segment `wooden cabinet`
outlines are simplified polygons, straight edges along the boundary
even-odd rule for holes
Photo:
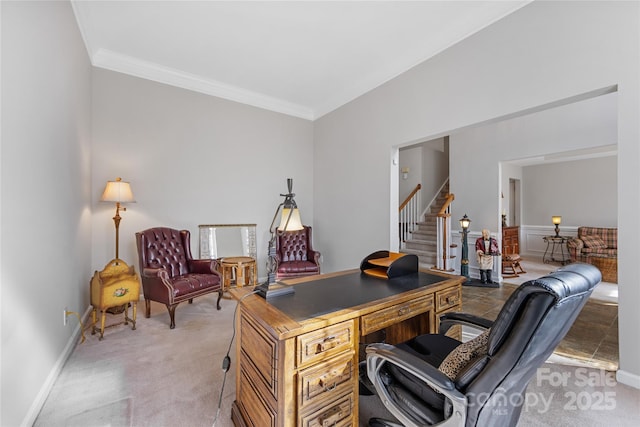
[[[502,232],[502,278],[510,278],[517,277],[521,274],[526,273],[520,264],[521,260],[519,246],[519,226],[514,226],[510,227],[503,227]]]
[[[512,226],[508,227],[502,227],[502,254],[505,255],[519,254],[519,226]]]

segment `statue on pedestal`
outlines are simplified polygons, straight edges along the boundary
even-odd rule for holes
[[[480,271],[480,279],[483,284],[490,283],[488,284],[494,283],[492,279],[493,261],[493,257],[501,255],[498,247],[498,243],[496,239],[490,236],[490,233],[488,229],[482,229],[482,237],[479,237],[476,241],[475,247],[477,256],[477,260]]]

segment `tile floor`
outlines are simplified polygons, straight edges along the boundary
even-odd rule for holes
[[[585,306],[565,338],[556,349],[554,356],[566,363],[574,363],[613,371],[617,370],[619,361],[618,346],[618,308],[616,299],[605,297],[597,300],[593,295]],[[463,304],[462,311],[471,313],[491,319],[495,319],[504,302],[519,284],[528,279],[524,275],[519,278],[506,279],[499,288],[487,288],[463,286],[462,295]],[[524,261],[523,266],[530,276],[532,271],[543,270],[551,271],[559,266]],[[602,283],[602,287],[609,289],[618,285]],[[545,274],[539,274],[534,277],[539,277]]]

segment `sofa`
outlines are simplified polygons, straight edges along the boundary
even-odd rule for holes
[[[570,258],[572,262],[585,262],[594,265],[600,269],[603,275],[603,280],[612,283],[617,283],[617,228],[594,227],[580,226],[577,231],[577,238],[570,239],[567,243]]]
[[[577,229],[577,238],[569,240],[567,244],[570,256],[572,262],[585,262],[590,263],[592,257],[617,258],[617,228],[590,227],[582,226]]]

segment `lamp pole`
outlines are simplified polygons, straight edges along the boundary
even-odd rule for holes
[[[469,283],[471,280],[469,275],[468,242],[467,238],[469,226],[471,221],[466,214],[460,220],[460,225],[462,229],[462,248],[461,271],[461,275],[465,277],[466,279],[465,283]]]

